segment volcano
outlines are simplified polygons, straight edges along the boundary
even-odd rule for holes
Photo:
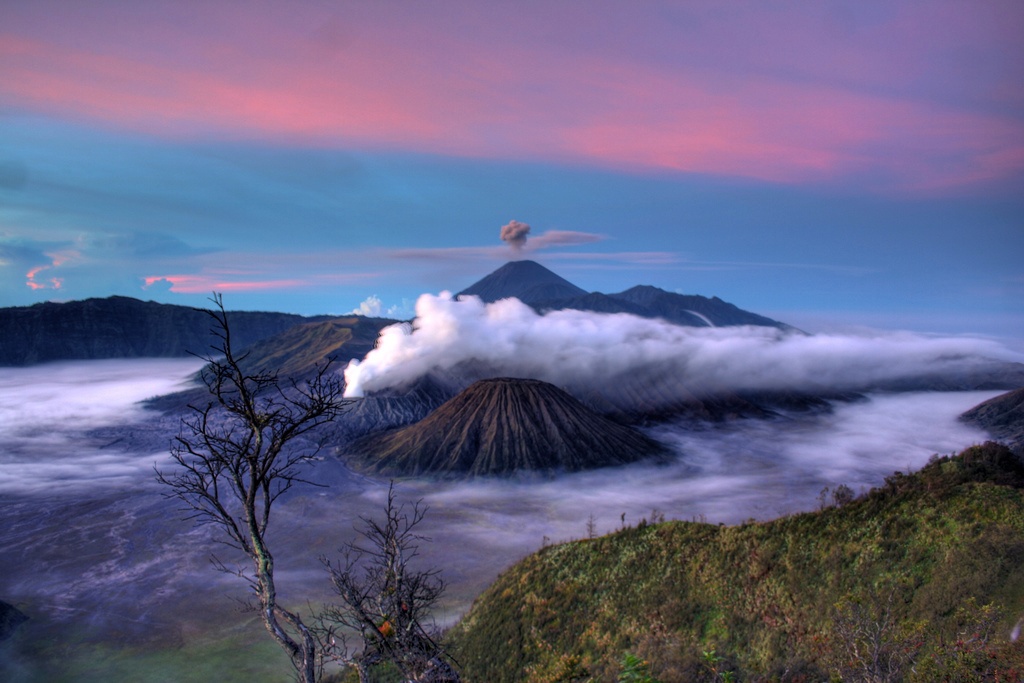
[[[619,293],[587,292],[538,263],[528,260],[509,262],[462,291],[457,295],[475,295],[488,303],[507,298],[517,298],[541,314],[548,311],[569,309],[606,313],[627,313],[641,317],[662,319],[673,324],[692,327],[753,325],[774,327],[794,331],[792,326],[739,308],[716,297],[709,298],[698,295],[683,295],[647,285],[639,285]]]
[[[444,477],[457,476],[505,475],[523,471],[575,471],[626,464],[663,453],[663,447],[638,431],[597,414],[566,392],[546,382],[530,379],[499,378],[477,381],[422,420],[407,427],[361,439],[352,446],[352,465],[381,474],[409,476],[428,475]]]
[[[541,265],[531,260],[522,260],[509,262],[462,291],[458,295],[475,295],[487,303],[506,298],[516,298],[528,305],[550,300],[558,300],[586,296],[587,292]]]

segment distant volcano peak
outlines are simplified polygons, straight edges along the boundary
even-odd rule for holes
[[[737,325],[771,326],[796,332],[791,326],[739,308],[716,297],[709,298],[698,295],[684,295],[648,285],[639,285],[614,295],[585,291],[533,260],[510,261],[462,291],[458,295],[475,295],[487,303],[509,298],[516,298],[540,313],[566,309],[590,311],[601,313],[626,313],[647,318],[658,318],[677,325],[700,327],[713,327]]]
[[[462,291],[458,295],[474,295],[489,303],[500,299],[514,297],[529,305],[544,301],[584,296],[588,293],[537,262],[530,260],[518,260],[509,262]]]

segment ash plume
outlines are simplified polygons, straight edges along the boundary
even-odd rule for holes
[[[508,224],[502,226],[500,233],[501,239],[516,250],[522,250],[526,243],[528,235],[531,229],[530,225],[512,219]]]

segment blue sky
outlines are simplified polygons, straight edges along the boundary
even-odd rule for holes
[[[118,294],[197,306],[216,288],[232,308],[340,314],[361,307],[407,317],[418,293],[462,289],[511,258],[533,258],[586,289],[613,292],[638,284],[713,296],[812,330],[840,326],[983,334],[1024,340],[1024,9],[1018,3],[767,3],[752,10],[746,3],[648,3],[626,12],[616,3],[527,4],[533,10],[512,14],[499,4],[442,2],[431,12],[403,3],[278,3],[216,4],[0,3],[0,306]],[[500,227],[513,219],[532,225],[526,247],[518,252],[499,240]]]

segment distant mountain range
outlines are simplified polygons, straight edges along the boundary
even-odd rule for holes
[[[0,308],[0,366],[22,366],[53,361],[153,357],[173,357],[206,352],[210,345],[211,318],[196,308],[114,296],[61,303],[41,303],[26,307]],[[689,326],[762,325],[791,329],[783,323],[740,309],[715,297],[676,294],[648,286],[639,286],[617,294],[588,293],[534,261],[511,261],[458,294],[473,294],[488,302],[514,297],[540,311],[572,309],[609,313],[627,313]],[[305,316],[272,312],[230,311],[230,320],[237,349],[246,348],[262,340],[260,355],[270,364],[286,359],[288,373],[300,373],[332,353],[340,362],[364,356],[381,328],[398,321],[356,316]],[[341,328],[351,328],[352,340],[340,340]],[[291,357],[301,347],[301,360]],[[291,329],[289,336],[277,337]]]
[[[961,420],[986,430],[994,437],[1005,443],[1019,455],[1024,457],[1024,387],[995,397],[976,406],[963,414]]]
[[[658,373],[620,378],[613,392],[583,392],[574,396],[543,382],[523,378],[491,380],[485,367],[461,367],[432,371],[409,386],[372,394],[353,403],[322,435],[357,468],[386,474],[448,476],[507,474],[522,470],[565,471],[631,462],[657,453],[659,446],[628,426],[684,417],[703,421],[771,417],[789,411],[830,409],[830,400],[854,397],[845,395],[809,395],[796,392],[715,392],[696,385],[680,395],[677,378]],[[0,309],[0,365],[15,366],[61,360],[180,356],[209,350],[212,319],[201,310],[119,297],[65,303]],[[649,286],[638,286],[616,294],[589,293],[533,261],[511,261],[458,294],[478,296],[487,303],[514,296],[540,312],[568,309],[629,314],[692,327],[754,325],[793,330],[787,324],[740,309],[719,299],[673,293]],[[398,321],[354,316],[303,316],[268,312],[228,312],[236,351],[245,351],[247,370],[272,370],[301,379],[330,356],[341,367],[351,359],[362,359],[373,349],[381,329]],[[1024,387],[1022,366],[992,361],[968,375],[909,378],[891,390],[945,390]],[[1020,439],[1019,393],[970,417],[978,425]],[[198,398],[197,389],[152,400],[151,407],[174,414]]]
[[[534,261],[523,260],[510,262],[457,294],[474,295],[487,302],[513,297],[529,305],[539,312],[570,309],[607,313],[627,313],[647,318],[660,318],[677,325],[698,327],[747,325],[768,326],[791,330],[796,328],[770,318],[743,310],[718,298],[674,293],[643,284],[613,295],[596,292],[588,293]]]
[[[26,307],[0,308],[0,366],[21,366],[60,360],[81,360],[150,357],[173,357],[206,352],[211,344],[211,318],[202,311],[189,307],[141,301],[130,297],[114,296],[62,303],[42,303]],[[232,334],[238,346],[243,348],[302,323],[324,320],[326,316],[307,318],[293,314],[266,312],[231,312]]]

